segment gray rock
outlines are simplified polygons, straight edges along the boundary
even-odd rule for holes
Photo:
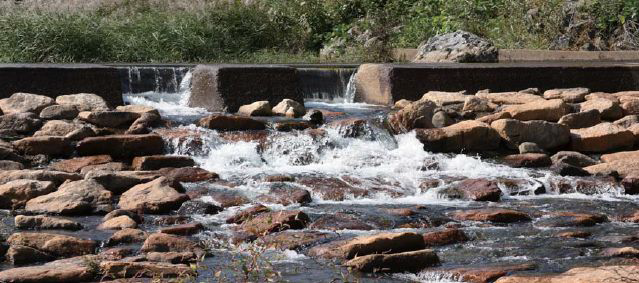
[[[474,34],[463,31],[458,31],[451,33],[435,36],[419,46],[416,58],[412,61],[417,63],[440,62],[497,62],[498,58],[498,50],[492,43]]]
[[[72,105],[77,107],[78,111],[108,111],[109,109],[107,102],[101,97],[95,94],[85,93],[79,93],[81,94],[63,95],[56,97],[56,103],[62,105]]]
[[[303,117],[304,120],[307,121],[311,122],[315,124],[322,124],[324,121],[323,113],[321,111],[315,109],[308,111]]]
[[[32,113],[16,113],[14,114],[7,114],[0,116],[0,130],[4,130],[13,131],[17,133],[29,133],[34,131],[38,129],[41,125],[41,120],[38,119],[36,114]]]
[[[454,124],[454,120],[450,118],[446,112],[444,111],[438,111],[433,115],[432,119],[432,123],[435,128],[441,128],[449,126],[453,124]]]
[[[561,151],[550,157],[554,165],[561,162],[567,164],[581,168],[595,165],[599,162],[584,154],[578,152],[572,151]]]
[[[40,113],[40,118],[49,120],[56,119],[62,119],[71,120],[77,117],[79,112],[75,105],[52,105],[43,109]]]
[[[55,103],[53,99],[47,96],[25,93],[15,93],[8,98],[2,99],[0,101],[0,109],[6,114],[29,112],[39,114],[42,109]]]
[[[599,111],[594,109],[588,111],[576,113],[573,113],[565,115],[559,120],[559,124],[565,125],[571,129],[575,129],[586,128],[594,126],[601,122],[601,115]]]

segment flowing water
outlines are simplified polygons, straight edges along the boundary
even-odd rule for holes
[[[637,236],[637,226],[614,220],[618,216],[638,210],[637,197],[627,195],[614,183],[599,179],[562,177],[545,170],[515,169],[481,157],[459,154],[438,154],[426,152],[413,133],[393,136],[381,127],[381,121],[389,109],[377,106],[348,102],[347,86],[339,94],[317,91],[306,94],[306,108],[320,109],[335,114],[327,116],[328,122],[352,117],[368,120],[366,129],[357,135],[345,135],[342,128],[324,127],[324,135],[312,135],[307,132],[269,132],[265,136],[244,138],[229,138],[229,134],[197,127],[192,122],[209,114],[204,110],[187,107],[190,74],[186,73],[178,89],[171,93],[150,92],[125,95],[125,102],[133,104],[145,104],[158,108],[165,119],[173,120],[178,126],[165,136],[173,153],[192,156],[201,167],[219,174],[224,182],[188,185],[188,190],[226,191],[231,190],[253,200],[268,192],[274,184],[263,181],[265,176],[276,175],[294,176],[296,180],[320,180],[316,182],[296,184],[312,191],[312,202],[306,205],[291,205],[265,204],[273,209],[301,209],[313,220],[328,219],[335,215],[345,215],[369,225],[367,229],[319,230],[338,238],[372,234],[382,231],[413,231],[421,233],[442,230],[444,224],[454,222],[448,217],[451,211],[487,207],[517,209],[535,217],[535,221],[505,225],[466,222],[458,223],[472,240],[464,243],[434,248],[442,262],[440,267],[416,274],[374,275],[351,273],[335,264],[311,258],[302,251],[257,250],[264,265],[280,272],[282,279],[292,282],[341,282],[350,280],[364,282],[459,282],[441,269],[531,263],[536,265],[535,273],[562,272],[574,266],[599,265],[610,259],[598,255],[606,247],[639,246],[637,239],[625,236]],[[251,204],[229,208],[216,215],[193,215],[195,219],[206,225],[209,230],[196,236],[210,244],[214,256],[206,259],[205,264],[209,268],[200,272],[200,280],[214,279],[216,272],[235,280],[240,280],[233,271],[241,260],[257,253],[251,245],[234,246],[227,242],[235,225],[225,224],[225,219]],[[450,185],[467,178],[498,180],[504,196],[500,202],[488,203],[451,199],[443,192]],[[551,213],[563,211],[606,214],[611,221],[588,227],[561,227],[567,225],[546,225]],[[589,239],[561,238],[555,234],[576,230],[593,233]],[[335,198],[334,192],[314,185],[318,183],[336,184],[344,193]],[[397,216],[387,212],[394,208],[410,208],[416,213],[409,216]],[[215,203],[214,199],[205,195],[201,200]]]

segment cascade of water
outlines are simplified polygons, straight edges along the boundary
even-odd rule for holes
[[[351,74],[348,83],[346,87],[344,99],[344,103],[354,103],[356,91],[356,86],[355,79],[357,71],[356,71]]]

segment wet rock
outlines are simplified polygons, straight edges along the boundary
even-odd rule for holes
[[[197,261],[197,257],[194,253],[190,252],[161,252],[163,253],[155,252],[150,252],[145,256],[148,261],[159,262],[163,262],[175,264],[183,264],[194,263]]]
[[[0,115],[0,130],[11,131],[18,133],[30,133],[36,131],[42,124],[41,120],[39,120],[35,114],[31,113],[16,113],[10,114]]]
[[[417,63],[440,62],[456,62],[460,63],[479,62],[497,62],[497,49],[491,42],[476,35],[465,31],[457,31],[432,37],[420,45],[416,56],[412,61]]]
[[[363,236],[348,240],[334,242],[312,248],[309,252],[311,255],[326,258],[353,259],[354,258],[374,254],[402,253],[403,252],[421,250],[425,248],[423,237],[417,233],[407,232],[401,233],[382,233],[369,236]]]
[[[176,186],[175,182],[169,181],[165,177],[161,177],[153,181],[135,186],[123,193],[118,204],[120,208],[127,210],[138,211],[140,210],[146,213],[162,213],[177,209],[179,208],[182,203],[189,199],[187,195],[178,192],[179,188],[176,191]]]
[[[45,136],[40,136],[38,137],[29,137],[13,142],[14,147],[20,152],[27,155],[34,155],[43,154],[49,156],[56,156],[69,155],[72,150],[71,141],[63,137]]]
[[[290,229],[304,229],[311,222],[309,217],[303,212],[296,210],[287,211],[283,210],[279,211],[265,212],[257,215],[253,218],[245,221],[241,224],[240,229],[248,233],[259,237],[265,235]]]
[[[76,174],[63,172],[46,170],[9,170],[5,171],[0,171],[0,184],[8,183],[8,182],[16,180],[24,179],[42,181],[48,181],[52,182],[57,185],[69,180],[73,181],[82,179],[80,175]]]
[[[92,137],[97,135],[97,134],[91,127],[87,126],[82,126],[65,135],[65,137],[73,141],[77,141],[82,140],[88,137]]]
[[[79,142],[76,147],[78,154],[82,156],[107,154],[113,157],[125,157],[144,156],[160,154],[164,153],[165,145],[161,136],[153,134],[149,134],[145,135],[116,135],[101,137],[92,137],[86,138]]]
[[[316,244],[320,242],[325,242],[329,240],[334,239],[337,235],[333,233],[329,233],[313,231],[284,231],[271,234],[261,237],[257,243],[267,248],[283,250],[296,250],[298,251]]]
[[[158,231],[161,233],[186,236],[196,234],[205,229],[203,225],[200,223],[187,223],[189,224],[184,224],[168,227],[162,228]]]
[[[590,166],[597,164],[597,161],[586,155],[578,152],[572,151],[561,151],[551,156],[551,161],[555,164],[560,162],[571,165],[582,168]]]
[[[518,271],[535,270],[536,264],[524,263],[523,264],[503,265],[492,266],[476,267],[455,268],[453,269],[445,270],[446,273],[451,274],[452,277],[464,282],[479,283],[484,283],[493,282],[499,278],[507,275],[510,273]]]
[[[131,188],[136,185],[151,182],[162,175],[156,172],[152,172],[144,171],[146,172],[134,171],[121,171],[117,172],[109,171],[93,171],[85,174],[85,179],[90,179],[94,180],[109,190],[117,194],[119,194]]]
[[[71,257],[89,254],[93,254],[97,246],[97,242],[90,240],[86,240],[70,236],[57,234],[21,232],[12,234],[6,241],[12,246],[17,245],[30,247],[58,257]]]
[[[425,233],[423,236],[424,241],[426,246],[441,246],[459,243],[465,242],[469,240],[467,236],[462,230],[456,229],[447,229],[447,230]]]
[[[344,265],[350,268],[363,272],[376,272],[387,273],[410,272],[417,272],[427,267],[435,266],[439,264],[439,257],[431,250],[425,250],[388,254],[376,254],[357,257],[351,260],[347,261]]]
[[[309,227],[310,229],[327,230],[337,231],[338,230],[362,230],[366,231],[376,229],[372,225],[354,215],[340,212],[335,213],[323,215],[316,219]]]
[[[56,190],[56,187],[54,183],[49,181],[41,181],[21,179],[6,182],[0,186],[0,209],[16,209],[24,207],[28,200],[50,193]]]
[[[75,106],[69,105],[52,105],[45,108],[40,112],[39,117],[46,120],[71,120],[77,117],[79,112]]]
[[[419,100],[409,104],[402,109],[388,116],[388,121],[390,129],[397,134],[408,132],[417,128],[432,128],[432,117],[436,108],[436,104],[428,100]]]
[[[266,129],[266,125],[264,122],[245,117],[234,116],[218,115],[212,115],[199,120],[199,126],[210,129],[221,131],[239,131],[258,130],[262,130]]]
[[[101,251],[98,255],[98,257],[102,260],[120,260],[127,257],[132,255],[136,252],[134,249],[130,248],[109,248]]]
[[[497,182],[483,179],[467,179],[456,184],[450,188],[443,191],[448,197],[477,201],[490,201],[495,202],[500,200],[501,194],[501,190],[500,190]]]
[[[391,215],[403,217],[413,216],[413,215],[417,214],[417,212],[411,209],[407,208],[394,208],[392,209],[384,209],[385,212]]]
[[[10,114],[26,112],[33,112],[31,113],[39,114],[42,110],[48,106],[55,104],[55,101],[51,98],[46,96],[26,93],[14,93],[8,98],[0,99],[0,108],[4,114]]]
[[[272,108],[269,102],[267,101],[259,101],[246,105],[240,106],[238,112],[236,112],[240,115],[249,116],[271,116],[273,115]]]
[[[618,102],[605,99],[593,99],[585,102],[580,105],[581,112],[587,112],[585,111],[595,110],[599,111],[601,115],[601,119],[605,120],[612,121],[619,119],[623,117],[623,111]]]
[[[22,265],[40,262],[46,262],[51,261],[55,259],[55,257],[49,254],[33,248],[25,246],[17,245],[13,245],[8,248],[6,255],[6,258],[8,262],[14,265]]]
[[[537,120],[541,120],[551,122],[556,122],[563,116],[567,114],[571,111],[569,106],[559,99],[553,100],[543,100],[531,102],[519,105],[510,106],[505,108],[505,111],[510,113],[513,119],[524,121]]]
[[[633,172],[622,179],[621,184],[624,188],[624,190],[625,194],[632,195],[639,195],[639,172]]]
[[[132,162],[132,168],[137,171],[158,170],[164,168],[173,168],[190,167],[195,166],[195,162],[191,157],[185,156],[163,155],[154,155],[156,156],[151,156],[135,157]]]
[[[209,192],[209,196],[219,205],[224,208],[236,206],[240,206],[245,204],[250,203],[250,200],[245,196],[238,192],[226,191],[222,192],[222,191]]]
[[[519,150],[520,154],[537,153],[544,153],[544,150],[539,147],[536,143],[530,142],[524,142],[519,145]]]
[[[66,160],[59,161],[51,164],[49,167],[53,170],[72,173],[76,172],[80,172],[81,169],[87,166],[107,163],[112,161],[111,156],[107,155],[99,155],[95,156],[80,157]]]
[[[73,231],[82,229],[83,228],[81,224],[77,222],[63,218],[46,216],[42,215],[32,216],[19,215],[15,217],[15,227],[19,229],[50,229],[69,230]]]
[[[226,219],[226,223],[231,224],[240,224],[247,220],[252,218],[260,213],[269,212],[270,210],[269,208],[263,205],[259,204],[258,204],[245,209],[240,211],[230,217]]]
[[[195,167],[183,167],[179,168],[162,168],[157,172],[168,179],[180,182],[189,183],[207,181],[214,181],[220,179],[218,174],[201,168]]]
[[[484,222],[507,223],[511,223],[529,221],[532,219],[525,213],[519,211],[507,209],[491,208],[487,208],[485,209],[481,209],[460,211],[456,211],[452,213],[452,217],[457,220],[462,221],[477,221]]]
[[[306,114],[306,110],[303,104],[297,102],[291,99],[285,99],[272,108],[272,113],[276,115],[292,117],[296,118],[304,116]]]
[[[314,124],[304,121],[301,122],[297,121],[286,121],[282,122],[276,122],[273,126],[273,127],[276,131],[285,132],[289,132],[295,130],[300,131],[314,127]]]
[[[50,262],[44,265],[15,268],[0,271],[0,282],[45,282],[54,283],[77,282],[84,282],[92,280],[97,275],[87,264],[87,257],[75,257],[77,258],[66,259]]]
[[[304,177],[298,179],[296,182],[311,189],[314,194],[320,195],[322,199],[327,200],[343,201],[345,199],[349,196],[358,197],[362,197],[368,195],[368,191],[351,185],[337,178],[324,178]]]
[[[309,110],[303,117],[303,120],[308,121],[315,124],[322,124],[324,123],[324,119],[323,114],[321,111],[315,109],[311,109],[313,110]]]
[[[191,252],[195,253],[199,257],[205,253],[200,246],[196,243],[184,237],[173,235],[166,234],[162,233],[155,233],[148,236],[148,238],[144,242],[141,248],[141,252]]]
[[[141,230],[137,229],[125,228],[114,233],[107,241],[108,245],[128,244],[131,243],[141,243],[145,241],[149,234]]]
[[[162,120],[160,115],[152,112],[142,113],[141,112],[140,117],[133,121],[133,122],[124,134],[147,134],[151,132],[151,128],[159,125]]]
[[[624,247],[620,248],[608,248],[604,249],[601,253],[602,256],[613,257],[624,257],[635,258],[639,258],[639,249],[637,249],[633,247]]]
[[[417,129],[417,137],[424,145],[424,150],[438,152],[484,151],[498,149],[500,138],[498,133],[487,124],[480,122],[471,120],[469,121],[463,121],[448,127],[437,129]]]
[[[370,138],[372,133],[373,129],[367,120],[355,118],[351,118],[347,119],[337,120],[326,125],[325,127],[337,130],[339,135],[345,138]]]
[[[187,216],[199,214],[204,215],[211,215],[219,213],[222,209],[222,208],[213,204],[200,201],[185,201],[180,207],[177,212],[180,215],[187,215]]]
[[[109,109],[107,102],[102,98],[96,94],[84,93],[79,94],[65,95],[61,95],[56,97],[56,103],[62,105],[71,105],[76,106],[79,111],[108,111]]]
[[[258,199],[259,201],[269,203],[275,203],[284,205],[299,204],[309,204],[312,200],[310,192],[304,189],[290,185],[284,184],[273,184],[268,193],[260,196]]]
[[[134,262],[112,261],[104,261],[99,263],[101,272],[108,278],[138,278],[142,277],[151,278],[171,278],[183,276],[195,276],[195,271],[186,265],[180,264],[173,264],[161,262]]]
[[[558,123],[566,126],[571,129],[575,129],[586,128],[594,126],[601,123],[601,115],[599,111],[594,109],[588,111],[576,113],[568,114],[562,117],[561,118]]]
[[[524,104],[528,103],[546,101],[544,98],[538,95],[524,92],[504,92],[500,93],[482,92],[478,92],[475,96],[482,99],[486,99],[493,103],[501,105],[511,105]]]
[[[561,99],[565,102],[570,103],[580,103],[585,101],[585,97],[591,92],[588,88],[569,88],[565,89],[554,89],[548,90],[544,92],[543,97],[547,99]]]
[[[581,238],[583,239],[588,238],[592,235],[590,232],[584,231],[568,231],[566,232],[562,232],[556,235],[557,237],[566,238]]]
[[[536,226],[545,227],[590,227],[600,223],[606,222],[609,220],[604,215],[590,214],[585,213],[563,212],[559,212],[557,213],[552,213],[550,217],[539,219],[535,224]]]
[[[103,218],[103,222],[106,222],[114,218],[121,216],[127,216],[132,219],[137,223],[141,223],[143,222],[143,218],[141,216],[134,212],[126,210],[120,209],[116,209],[106,214]]]
[[[0,160],[0,171],[9,170],[20,170],[24,169],[24,165],[22,163],[14,161],[8,160]]]
[[[495,283],[516,283],[545,282],[562,283],[585,282],[628,282],[639,280],[639,267],[631,265],[623,265],[621,266],[584,267],[573,268],[561,274],[549,275],[514,275],[503,277],[496,281]]]
[[[554,123],[543,121],[531,121],[523,122],[512,119],[504,119],[495,121],[490,125],[498,133],[500,137],[504,139],[509,147],[515,149],[520,144],[526,142],[533,142],[543,149],[553,149],[569,143],[570,141],[570,131],[566,126]]]
[[[571,146],[572,150],[582,152],[604,152],[619,149],[630,148],[634,145],[635,139],[632,132],[610,123],[601,123],[596,126],[588,128],[571,130]]]
[[[79,215],[97,213],[105,213],[112,210],[112,193],[96,182],[92,180],[67,181],[59,187],[57,191],[31,199],[26,204],[25,209],[30,212],[45,213],[52,213],[66,215]]]
[[[264,179],[265,182],[291,182],[295,181],[295,180],[294,176],[288,175],[269,175],[271,176],[266,176]]]
[[[433,127],[437,128],[441,128],[449,126],[453,124],[454,124],[454,120],[450,118],[446,112],[442,111],[438,111],[433,115],[432,122]]]
[[[137,222],[130,217],[126,215],[122,215],[107,220],[100,224],[97,228],[97,229],[102,230],[119,230],[129,228],[137,228]]]
[[[519,168],[523,167],[528,168],[536,168],[547,167],[552,165],[552,161],[548,155],[541,153],[526,153],[528,154],[523,154],[509,155],[504,157],[503,161],[508,165],[512,167]]]
[[[590,176],[592,175],[587,171],[579,167],[568,164],[566,163],[560,162],[558,163],[554,163],[551,167],[550,169],[561,176],[579,176],[583,177]]]

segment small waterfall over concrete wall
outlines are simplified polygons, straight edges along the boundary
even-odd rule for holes
[[[126,67],[118,67],[121,76],[122,88],[124,94],[133,94],[150,92],[159,93],[176,93],[180,91],[180,85],[183,79],[187,74],[190,69],[189,67],[161,66],[130,66]]]
[[[352,96],[347,95],[349,87],[352,77],[356,70],[355,68],[298,68],[298,73],[300,80],[300,87],[304,95],[305,100],[310,101],[316,100],[316,101],[339,102],[352,102]]]

